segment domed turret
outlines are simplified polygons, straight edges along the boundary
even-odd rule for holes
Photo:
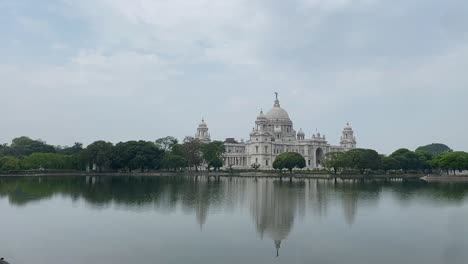
[[[304,140],[305,138],[305,134],[302,129],[302,127],[297,134],[297,139],[300,140]]]
[[[203,128],[207,127],[207,125],[203,117],[202,120],[199,124],[200,129],[201,128]]]
[[[354,135],[354,132],[351,126],[348,122],[343,130],[340,143],[341,147],[342,147],[347,150],[351,149],[356,148],[356,139]]]
[[[352,128],[349,123],[348,121],[344,129],[345,130],[352,130]]]
[[[266,120],[267,118],[262,109],[257,117],[257,120]]]
[[[207,143],[211,141],[211,140],[208,127],[206,122],[205,121],[203,117],[202,120],[199,124],[195,138],[199,140],[204,143]]]

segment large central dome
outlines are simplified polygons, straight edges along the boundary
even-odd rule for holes
[[[276,98],[275,103],[272,109],[268,111],[266,115],[267,119],[274,120],[278,119],[283,120],[290,120],[289,116],[287,112],[287,111],[280,107],[279,100],[277,99]]]

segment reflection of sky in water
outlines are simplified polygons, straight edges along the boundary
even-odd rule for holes
[[[0,178],[1,253],[13,263],[81,263],[87,261],[93,263],[245,263],[432,263],[461,263],[468,258],[468,230],[465,226],[468,215],[467,193],[468,184],[429,184],[409,182],[337,182],[322,180],[280,181],[276,179],[226,178],[219,179],[203,177],[122,178],[102,177],[93,178]]]

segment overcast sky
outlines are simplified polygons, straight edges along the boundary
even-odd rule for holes
[[[15,137],[24,135],[56,145],[70,145],[77,141],[87,144],[99,139],[115,142],[134,139],[154,140],[169,134],[181,138],[194,134],[200,119],[204,116],[214,140],[231,137],[247,139],[260,109],[269,110],[273,104],[275,91],[279,92],[282,107],[288,111],[296,129],[302,128],[308,138],[318,129],[333,144],[337,144],[345,123],[349,121],[355,130],[359,147],[373,148],[386,154],[400,147],[412,148],[434,142],[442,142],[458,150],[468,150],[468,0],[290,0],[286,1],[226,0],[0,0],[0,75],[1,103],[0,142],[8,143]]]

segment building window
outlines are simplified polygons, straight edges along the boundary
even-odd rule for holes
[[[268,153],[268,146],[263,147],[265,148],[265,153]]]
[[[256,153],[258,153],[259,149],[258,145],[257,147],[256,145]]]
[[[308,161],[308,166],[312,165],[311,164],[311,161],[309,159]]]
[[[257,161],[254,163],[258,163],[258,158],[254,159]]]
[[[265,165],[268,166],[269,166],[269,161],[267,160],[265,160]]]

